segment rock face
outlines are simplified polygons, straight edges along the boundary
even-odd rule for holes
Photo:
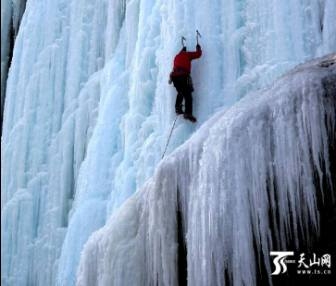
[[[250,94],[231,108],[217,113],[189,140],[172,154],[161,162],[154,176],[111,217],[107,225],[92,235],[82,253],[77,279],[77,285],[191,285],[248,285],[279,284],[287,282],[293,278],[286,276],[271,278],[272,266],[269,251],[335,251],[331,241],[325,245],[320,244],[328,241],[330,228],[335,228],[335,200],[336,92],[336,54],[299,66],[274,83],[270,88],[260,92]]]

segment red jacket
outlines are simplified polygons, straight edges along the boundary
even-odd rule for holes
[[[202,52],[201,48],[198,44],[196,47],[196,51],[192,52],[183,51],[183,48],[176,56],[175,55],[173,73],[172,71],[171,76],[188,75],[190,74],[191,70],[191,61],[194,59],[200,58],[202,54]]]

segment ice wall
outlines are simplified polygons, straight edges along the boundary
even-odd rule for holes
[[[25,8],[26,0],[2,0],[1,3],[1,125],[2,127],[3,113],[5,94],[6,84],[8,72],[8,67],[11,60],[11,57],[14,41],[19,29],[20,24]]]
[[[96,117],[100,91],[99,74],[95,73],[102,66],[104,51],[103,29],[105,4],[97,1],[101,5],[91,6],[82,1],[28,1],[26,9],[16,41],[7,86],[7,94],[2,142],[2,166],[7,166],[1,170],[2,180],[2,250],[2,285],[53,285],[57,271],[57,262],[68,222],[68,213],[72,204],[78,170],[85,153],[87,141],[92,131],[93,122]]]
[[[112,216],[104,227],[93,234],[85,246],[81,257],[76,286],[149,285],[179,285],[179,275],[178,230],[177,213],[181,213],[183,223],[182,234],[187,250],[187,285],[203,286],[246,285],[257,285],[260,264],[264,264],[266,269],[265,283],[271,283],[271,268],[269,254],[270,250],[302,246],[303,241],[309,244],[319,231],[319,216],[316,199],[317,191],[335,195],[336,186],[332,186],[331,157],[329,146],[336,143],[336,53],[330,58],[334,64],[328,67],[321,67],[319,61],[301,66],[276,82],[270,89],[250,94],[228,110],[220,111],[211,118],[184,144],[159,164],[154,176],[117,211]],[[318,176],[314,182],[315,171]]]
[[[336,50],[334,15],[336,4],[333,0],[293,1],[285,4],[280,1],[233,0],[204,2],[200,0],[173,1],[133,0],[126,1],[80,0],[28,0],[26,8],[16,40],[7,85],[2,142],[2,188],[2,284],[7,285],[54,285],[57,279],[59,285],[73,285],[82,247],[92,232],[104,225],[106,219],[153,174],[162,154],[174,115],[175,91],[167,83],[173,56],[180,48],[180,36],[185,35],[189,50],[195,46],[195,30],[199,29],[203,36],[201,42],[204,52],[203,58],[193,64],[195,114],[199,122],[196,126],[182,120],[178,122],[168,149],[168,154],[182,143],[208,118],[219,108],[231,105],[248,91],[264,87],[276,77],[298,63]]]

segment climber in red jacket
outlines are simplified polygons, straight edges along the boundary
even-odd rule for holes
[[[175,57],[173,70],[170,74],[170,78],[169,83],[173,83],[177,91],[177,96],[176,100],[175,109],[177,114],[184,114],[184,118],[196,123],[196,119],[192,113],[192,97],[193,87],[192,80],[190,75],[191,69],[191,61],[194,59],[200,58],[202,54],[201,46],[197,43],[196,51],[192,52],[188,52],[185,46]],[[185,101],[185,111],[182,110],[182,106],[183,98]]]

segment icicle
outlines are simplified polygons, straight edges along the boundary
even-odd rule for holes
[[[271,273],[269,254],[275,248],[284,249],[288,246],[296,248],[311,243],[310,239],[319,234],[319,216],[316,197],[320,191],[327,195],[334,187],[324,189],[318,183],[325,176],[331,176],[327,169],[330,155],[327,146],[334,143],[332,134],[336,116],[336,89],[331,85],[327,90],[323,82],[336,76],[335,63],[327,68],[319,67],[320,61],[315,61],[298,68],[276,82],[271,89],[249,95],[232,107],[217,114],[212,118],[181,147],[162,161],[153,177],[113,215],[104,227],[91,236],[84,248],[77,276],[77,286],[101,285],[177,285],[178,267],[178,225],[176,213],[180,209],[185,227],[182,236],[186,240],[188,285],[226,285],[226,280],[232,285],[256,285],[260,264],[264,265],[267,273]],[[314,181],[314,172],[319,180]]]

